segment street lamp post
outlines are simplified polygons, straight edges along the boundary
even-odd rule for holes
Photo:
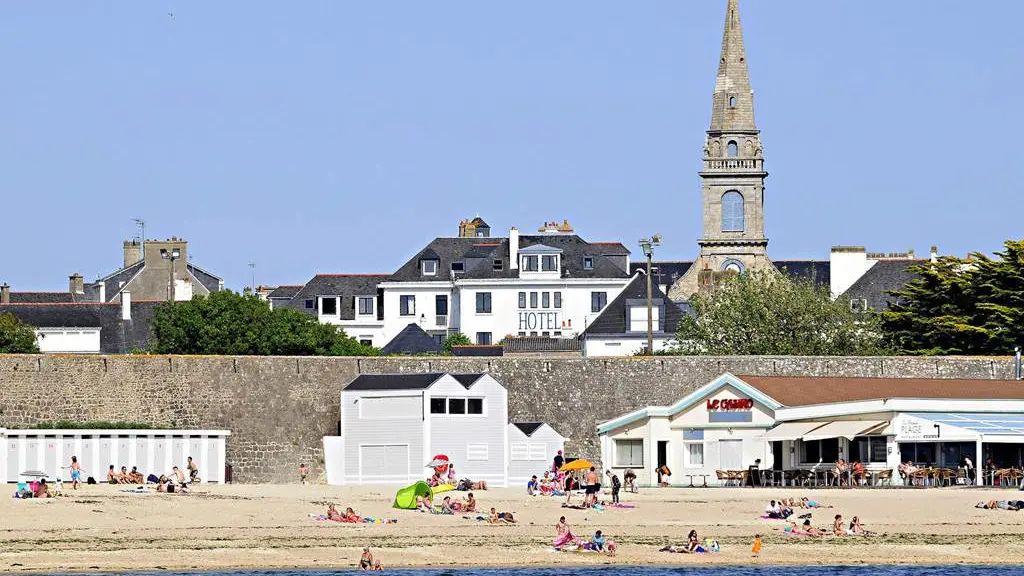
[[[653,355],[653,317],[652,313],[653,309],[652,300],[652,262],[653,248],[660,245],[662,238],[660,234],[656,234],[649,239],[645,238],[640,240],[639,243],[643,251],[646,258],[646,288],[647,320],[647,355]]]
[[[162,259],[170,261],[168,298],[171,303],[175,302],[175,295],[174,274],[175,262],[180,256],[180,249],[176,247],[171,249],[160,248],[160,254]]]

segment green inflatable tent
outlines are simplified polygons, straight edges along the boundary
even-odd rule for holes
[[[424,481],[418,481],[412,485],[398,490],[394,501],[393,508],[402,509],[416,509],[416,496],[432,496],[432,491],[429,485]]]

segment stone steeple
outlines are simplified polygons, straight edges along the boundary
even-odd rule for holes
[[[728,4],[717,77],[714,90],[712,115],[710,131],[757,131],[754,116],[753,96],[750,84],[738,4],[738,0],[729,0]]]
[[[699,290],[712,288],[716,280],[725,274],[751,271],[773,266],[765,254],[768,241],[765,235],[763,207],[765,173],[761,138],[754,119],[753,92],[751,88],[742,31],[738,0],[728,0],[718,72],[712,97],[712,114],[704,148],[703,169],[700,174],[703,204],[703,235],[698,241],[700,252],[694,264],[672,288],[669,295],[673,300],[688,299]]]

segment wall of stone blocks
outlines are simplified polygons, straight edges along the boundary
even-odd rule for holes
[[[0,355],[0,427],[17,428],[51,420],[106,421],[135,421],[171,427],[231,430],[226,452],[237,482],[295,482],[298,463],[307,462],[315,475],[322,472],[322,436],[338,434],[340,390],[359,373],[488,372],[509,388],[510,417],[514,420],[549,422],[570,439],[567,449],[571,455],[593,458],[599,455],[595,424],[645,406],[670,404],[727,370],[737,375],[846,376],[1012,379],[1013,360],[1006,358],[901,357],[717,357],[613,358],[377,358],[23,355]]]

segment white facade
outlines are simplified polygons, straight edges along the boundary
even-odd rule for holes
[[[557,274],[552,278],[486,279],[457,280],[451,283],[384,283],[384,340],[389,341],[410,323],[417,323],[426,331],[443,330],[458,331],[469,337],[474,344],[495,344],[506,336],[545,336],[569,338],[576,337],[624,287],[631,279],[576,279],[558,278]],[[447,306],[447,314],[439,314],[439,301],[442,297]],[[603,306],[595,310],[597,303]]]
[[[317,296],[315,302],[317,317],[319,322],[341,326],[347,335],[365,344],[380,348],[391,339],[385,337],[384,320],[378,320],[377,311],[377,298],[375,294],[366,294],[353,297],[354,319],[341,319],[340,303],[344,300],[340,295],[323,295]]]
[[[99,353],[101,349],[100,344],[100,327],[90,327],[82,328],[72,327],[70,328],[35,328],[36,342],[41,352],[46,353]]]
[[[526,484],[533,475],[541,476],[544,471],[551,469],[554,457],[559,450],[563,450],[566,439],[546,423],[530,424],[529,426],[537,425],[536,429],[528,435],[518,426],[511,422],[508,426],[509,448],[509,483],[513,486]]]
[[[468,388],[453,376],[446,373],[424,389],[343,390],[341,394],[341,440],[325,440],[328,480],[346,484],[407,484],[430,475],[425,465],[437,454],[446,454],[454,465],[459,478],[467,477],[475,481],[484,480],[496,486],[506,486],[508,481],[507,436],[507,393],[504,387],[489,375],[478,375]]]
[[[587,334],[582,343],[583,355],[589,357],[620,357],[633,356],[645,349],[647,345],[646,327],[642,335],[595,335]],[[654,351],[661,351],[671,348],[674,341],[674,335],[656,335],[653,339]],[[643,316],[646,320],[646,311]]]
[[[690,474],[701,484],[705,475],[711,485],[717,484],[717,470],[744,470],[757,462],[761,470],[832,470],[834,460],[861,461],[869,472],[891,471],[895,482],[899,482],[898,464],[908,460],[916,464],[957,469],[966,455],[978,467],[989,455],[1006,467],[1018,467],[1024,463],[1024,401],[1008,395],[1007,399],[968,400],[943,398],[894,398],[787,407],[727,372],[671,407],[647,407],[598,426],[603,465],[620,473],[633,468],[641,484],[654,484],[658,466],[665,464],[672,470],[672,484],[688,483]]]
[[[384,289],[384,318],[382,331],[384,343],[389,342],[400,332],[410,324],[418,324],[424,331],[444,331],[457,329],[458,324],[452,310],[453,294],[457,290],[449,283],[427,282],[404,282],[400,283],[384,283],[380,286]]]
[[[70,465],[71,456],[76,456],[82,469],[82,482],[90,476],[101,482],[105,481],[109,465],[114,465],[117,471],[122,466],[135,467],[144,475],[170,474],[173,466],[184,469],[189,455],[193,458],[203,482],[223,483],[225,478],[226,440],[231,432],[222,430],[48,430],[40,429],[24,430],[0,429],[0,434],[4,447],[0,460],[0,471],[6,483],[20,481],[20,473],[26,470],[37,470],[45,472],[49,478],[59,478],[70,482],[70,470],[63,468]]]

